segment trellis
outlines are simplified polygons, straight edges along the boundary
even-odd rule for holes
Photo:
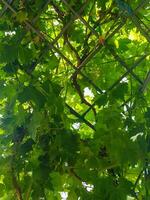
[[[70,66],[73,70],[70,79],[72,83],[72,87],[74,87],[77,93],[80,98],[81,102],[87,105],[88,109],[81,114],[79,113],[72,107],[66,102],[66,106],[70,112],[72,114],[78,119],[83,122],[88,126],[93,129],[95,129],[93,124],[86,119],[86,114],[92,110],[96,113],[94,106],[95,106],[95,101],[91,104],[85,99],[82,91],[78,82],[78,75],[82,76],[88,83],[94,89],[101,95],[105,94],[113,90],[123,79],[129,75],[132,76],[139,86],[139,91],[144,92],[149,82],[150,76],[150,71],[146,72],[143,81],[134,71],[134,69],[140,66],[141,62],[145,60],[148,55],[148,52],[144,53],[145,54],[139,56],[137,60],[130,66],[126,62],[126,60],[121,57],[114,48],[109,45],[109,41],[125,26],[128,20],[133,23],[135,27],[139,30],[142,35],[146,38],[147,42],[150,42],[149,27],[141,21],[143,20],[138,17],[138,14],[143,7],[149,2],[145,0],[143,0],[133,11],[128,4],[122,1],[114,1],[114,5],[119,10],[118,12],[119,14],[117,18],[115,17],[112,25],[101,39],[101,34],[97,32],[96,29],[101,23],[106,23],[107,21],[104,15],[102,19],[98,19],[96,23],[92,26],[82,15],[83,11],[88,7],[89,0],[83,1],[82,5],[79,10],[74,8],[69,1],[65,0],[53,1],[55,0],[50,0],[46,1],[43,1],[42,7],[32,19],[33,20],[25,19],[21,24],[27,31],[30,30],[40,38],[45,44],[42,50],[38,59],[33,62],[31,67],[25,72],[32,76],[32,73],[41,61],[46,52],[51,51],[58,54],[59,59],[64,60],[66,64]],[[105,91],[92,80],[88,77],[84,71],[87,64],[103,49],[107,49],[112,57],[114,58],[114,62],[118,62],[119,66],[125,70],[124,74],[120,75],[120,77],[111,85]],[[85,28],[89,30],[89,34],[88,34],[86,39],[94,37],[95,45],[85,54],[87,55],[80,56],[75,47],[71,43],[68,38],[65,34],[69,27],[74,24],[77,20],[82,23]],[[58,19],[62,26],[59,34],[52,38],[45,32],[36,28],[35,24],[44,13],[48,12],[49,5],[53,9],[53,13],[58,17]],[[5,12],[11,12],[12,15],[16,16],[20,10],[23,10],[26,5],[26,1],[18,1],[18,7],[14,0],[11,1],[1,0],[2,9],[1,10],[1,17],[7,13]],[[65,55],[64,51],[58,46],[58,41],[63,39],[69,46],[73,54],[75,54],[76,60],[77,61],[73,61]],[[70,19],[64,25],[65,17],[66,17],[61,9],[62,3],[70,13]],[[119,106],[121,106],[131,101],[134,95],[128,99]],[[106,10],[106,14],[111,11],[112,8],[110,6],[109,10]],[[12,20],[14,19],[12,16]]]

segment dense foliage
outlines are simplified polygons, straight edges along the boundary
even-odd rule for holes
[[[45,0],[8,0],[0,0],[0,7],[0,199],[5,200],[36,200],[40,199],[59,200],[66,196],[67,200],[150,200],[150,88],[148,84],[150,79],[149,64],[149,44],[150,40],[148,24],[150,20],[148,1],[134,0]]]

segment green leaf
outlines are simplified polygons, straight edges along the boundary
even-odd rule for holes
[[[140,84],[144,81],[149,70],[149,34],[148,30],[149,6],[147,1],[111,0],[75,0],[55,1],[31,0],[25,1],[21,0],[15,1],[9,0],[8,9],[4,3],[0,4],[0,196],[1,200],[29,199],[38,200],[42,199],[53,200],[62,200],[61,193],[67,191],[67,199],[74,200],[127,200],[129,196],[133,199],[146,200],[150,195],[149,171],[148,167],[150,154],[149,130],[150,126],[150,94],[148,87],[143,93],[139,92]],[[121,80],[127,70],[122,65],[124,61],[129,67],[136,66],[129,75]],[[94,94],[90,96],[84,94],[84,88],[90,88]],[[104,44],[100,45],[99,40],[105,38]],[[74,128],[74,123],[79,123],[79,128]],[[132,14],[132,9],[136,12],[136,16]],[[101,95],[99,91],[104,91]]]
[[[128,83],[120,83],[114,90],[113,88],[112,94],[112,98],[114,98],[124,100],[124,98],[126,94],[128,91]]]
[[[52,70],[58,67],[59,63],[59,60],[56,55],[52,55],[51,57],[50,55],[49,62],[49,66],[51,70],[52,68]]]
[[[72,40],[77,42],[78,43],[83,42],[84,38],[85,37],[82,29],[74,29],[76,30],[71,30],[69,34],[70,34]]]
[[[17,45],[10,44],[6,44],[1,46],[0,47],[0,62],[3,63],[10,63],[15,62],[15,61],[18,57],[18,49]]]
[[[102,1],[97,1],[99,8],[100,6],[102,10],[105,10],[106,8],[106,4],[105,6],[106,2],[105,0],[100,0]]]
[[[56,191],[61,191],[63,187],[63,183],[64,181],[62,176],[57,172],[54,172],[50,174],[51,181],[54,189],[58,190]]]
[[[36,140],[37,132],[37,131],[42,125],[44,128],[45,124],[42,122],[47,120],[43,119],[43,115],[39,110],[38,112],[37,110],[33,112],[31,118],[31,119],[28,126],[28,130],[31,135],[32,139],[35,140]]]
[[[32,149],[33,144],[35,144],[34,140],[30,138],[31,139],[29,139],[24,143],[20,146],[20,153],[24,155],[25,154],[31,151],[33,148]]]
[[[43,107],[45,102],[45,96],[39,91],[34,87],[33,86],[29,86],[22,89],[24,90],[18,94],[18,100],[22,103],[28,102],[28,101],[32,100],[36,103],[39,108]]]
[[[32,56],[32,50],[28,48],[20,46],[18,50],[18,57],[20,64],[26,64],[31,62]]]
[[[17,14],[16,16],[17,22],[18,20],[21,24],[22,23],[28,19],[27,14],[26,12],[20,10]]]
[[[5,185],[1,183],[0,184],[0,197],[3,197],[5,193]]]
[[[146,112],[145,113],[145,118],[150,119],[150,107],[148,107]]]
[[[104,95],[100,95],[100,96],[96,101],[96,105],[100,106],[98,107],[106,105],[108,100],[107,95],[105,93]]]
[[[15,62],[13,63],[11,63],[4,66],[3,69],[6,73],[11,74],[12,74],[16,73],[19,68],[18,64]]]
[[[130,42],[132,41],[126,38],[122,39],[121,39],[117,42],[119,42],[119,48],[122,52],[128,50],[129,49],[128,44],[132,43]]]
[[[74,191],[70,191],[68,194],[68,198],[66,199],[71,200],[78,200],[78,198],[75,192]]]

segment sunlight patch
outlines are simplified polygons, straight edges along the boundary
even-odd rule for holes
[[[94,95],[92,91],[87,87],[85,87],[84,90],[84,97],[88,96],[92,98],[94,98]]]

